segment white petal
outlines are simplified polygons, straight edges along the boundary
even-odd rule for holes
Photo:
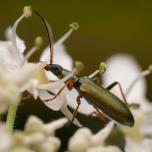
[[[136,61],[132,56],[124,54],[116,54],[108,59],[106,63],[107,63],[108,67],[106,72],[103,77],[103,80],[106,86],[110,85],[112,82],[117,81],[121,84],[124,91],[125,92],[134,79],[140,74],[142,70],[141,69]],[[143,99],[145,98],[146,86],[145,80],[144,79],[140,79],[142,80],[138,81],[132,90],[127,98],[129,103],[134,102],[134,103],[138,103]],[[117,87],[111,90],[114,93],[122,99],[119,88]]]
[[[62,91],[61,94],[57,96],[54,100],[46,102],[44,100],[47,100],[53,98],[54,96],[50,94],[45,90],[40,90],[39,88],[38,92],[39,98],[43,101],[44,101],[44,104],[51,109],[57,111],[61,109],[66,103],[66,100],[63,93]]]
[[[67,53],[63,44],[58,44],[56,45],[55,43],[54,48],[54,55],[53,60],[55,64],[60,64],[58,65],[64,66],[62,67],[68,70],[71,70],[72,68],[73,62],[72,64],[72,59],[68,53]],[[50,63],[50,48],[46,48],[42,54],[40,58],[40,61],[46,61],[44,62]],[[52,80],[57,80],[57,77],[52,74],[50,73],[52,72],[47,72],[46,70],[46,73],[49,79]]]
[[[126,141],[125,152],[152,152],[152,140],[151,139],[147,139],[145,138],[142,142],[138,143],[135,142],[129,138],[128,137]]]
[[[7,71],[11,72],[19,68],[20,66],[20,62],[18,58],[16,58],[16,54],[13,46],[11,42],[7,41],[0,41],[0,63],[3,68]]]
[[[113,123],[112,121],[108,123],[105,127],[106,128],[101,129],[101,131],[100,131],[96,134],[93,136],[92,141],[96,146],[96,144],[100,145],[104,144],[105,141],[107,137],[108,137],[112,130],[114,125],[114,121]]]
[[[25,125],[25,130],[27,133],[42,132],[44,124],[43,125],[43,121],[39,118],[33,115],[29,116],[27,121]]]
[[[44,130],[46,134],[51,135],[53,135],[56,130],[62,128],[68,121],[68,119],[66,118],[62,118],[57,120],[56,120],[49,123],[44,126]]]
[[[1,136],[0,141],[0,150],[1,152],[5,152],[10,151],[10,149],[12,145],[12,141],[11,136],[7,131],[4,125],[1,124],[0,127],[0,138]]]
[[[22,90],[22,92],[26,90],[30,93],[32,94],[34,99],[37,99],[38,95],[38,90],[37,92],[38,85],[39,83],[37,79],[33,79],[29,81],[30,82],[25,85],[24,84],[24,88],[23,86],[21,92]]]
[[[68,148],[70,152],[86,152],[90,145],[91,145],[90,140],[91,142],[92,135],[91,131],[87,128],[81,128],[77,130],[75,134],[71,137],[69,141]]]
[[[39,89],[45,89],[50,90],[54,89],[59,88],[61,89],[65,84],[64,83],[68,80],[74,75],[75,71],[75,68],[72,72],[63,78],[55,82],[47,83],[49,84],[44,84],[39,86]]]
[[[151,108],[151,112],[147,113],[146,115],[145,113],[145,118],[142,123],[140,127],[142,134],[152,136],[152,105],[149,104],[149,108]]]
[[[73,115],[69,110],[66,104],[61,108],[61,112],[70,120],[72,120],[73,116]],[[82,127],[81,123],[75,118],[74,117],[73,123],[79,127]]]
[[[10,75],[10,77],[12,80],[13,81],[20,87],[22,88],[23,86],[27,84],[35,72],[42,68],[43,66],[43,64],[34,64],[28,63],[23,66],[21,67],[23,68],[18,69]]]
[[[16,33],[16,40],[17,46],[21,54],[22,53],[23,53],[26,48],[25,43]],[[11,41],[12,39],[12,28],[10,27],[8,27],[5,32],[5,36],[7,40]]]
[[[86,151],[88,152],[121,152],[121,150],[116,146],[109,146],[105,147],[99,146],[98,147],[88,148],[90,149]],[[131,152],[131,151],[130,150],[130,152]]]
[[[76,99],[79,94],[78,93],[76,90],[77,89],[68,90],[66,87],[65,91],[65,95],[67,100],[68,107],[69,106],[74,109],[76,109],[77,105],[77,103]],[[78,110],[78,112],[83,113],[81,114],[89,115],[93,113],[95,111],[93,106],[88,103],[84,98],[81,98],[80,102],[81,100],[81,102],[80,106]]]
[[[40,144],[40,146],[38,148],[39,151],[42,152],[57,152],[59,150],[61,143],[60,139],[57,139],[59,138],[52,136],[48,136],[50,137],[46,138],[46,140]]]

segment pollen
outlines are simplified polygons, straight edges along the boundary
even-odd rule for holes
[[[77,30],[79,28],[79,24],[76,22],[74,22],[69,25],[72,29]]]
[[[31,6],[25,6],[23,9],[23,13],[26,18],[31,17],[32,13],[32,9]]]
[[[100,75],[101,74],[102,74],[106,71],[107,67],[106,63],[102,62],[101,62],[99,66]]]

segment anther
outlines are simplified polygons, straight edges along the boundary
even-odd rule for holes
[[[99,66],[99,73],[102,74],[106,71],[107,67],[106,63],[102,62],[101,62]]]
[[[74,22],[69,25],[72,29],[77,30],[79,28],[79,24],[76,22]]]
[[[23,13],[25,18],[31,17],[32,13],[32,10],[31,6],[25,6],[23,9]]]

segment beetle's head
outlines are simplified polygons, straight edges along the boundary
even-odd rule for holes
[[[44,69],[48,71],[51,71],[54,75],[58,77],[62,77],[62,73],[63,69],[60,65],[56,64],[50,64],[46,65]]]

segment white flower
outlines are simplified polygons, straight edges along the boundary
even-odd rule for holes
[[[6,41],[0,41],[0,73],[1,77],[0,86],[0,113],[6,111],[10,105],[15,104],[20,101],[21,91],[21,89],[25,87],[35,71],[36,71],[40,68],[43,68],[43,64],[36,64],[38,65],[28,64],[26,61],[24,65],[24,58],[23,53],[25,49],[25,45],[23,41],[16,35],[16,30],[17,26],[21,20],[27,17],[27,13],[25,16],[24,12],[14,24],[13,28],[8,28],[7,32],[6,33],[6,37],[9,39]]]
[[[23,131],[17,131],[17,130],[12,133],[8,132],[8,131],[4,125],[5,124],[0,124],[0,151],[3,152],[26,152],[56,152],[59,150],[61,143],[60,139],[55,136],[55,131],[58,129],[62,128],[68,121],[68,119],[66,118],[62,118],[54,121],[47,124],[45,124],[38,118],[34,116],[30,116],[25,126],[25,130]]]
[[[61,88],[65,81],[70,78],[73,74],[73,72],[62,80],[58,81],[59,82],[49,83],[49,82],[46,76],[45,75],[43,67],[47,64],[43,62],[38,64],[28,63],[28,60],[33,53],[38,49],[41,42],[41,38],[36,38],[36,43],[29,52],[25,55],[23,54],[26,47],[24,41],[19,38],[16,33],[16,30],[18,25],[24,18],[28,16],[29,7],[25,7],[27,8],[24,8],[24,13],[17,20],[14,24],[12,28],[8,28],[6,32],[6,36],[8,40],[9,41],[0,42],[0,51],[1,49],[0,56],[0,65],[5,69],[6,73],[12,77],[14,74],[14,81],[20,86],[19,91],[22,92],[26,90],[30,92],[36,100],[38,96],[43,101],[54,97],[47,91],[50,91],[54,93],[54,94],[58,92],[58,87]],[[63,101],[62,97],[58,98],[52,102],[47,103],[45,104],[50,106],[53,110],[60,110],[62,106],[66,113],[70,111],[66,112],[66,106],[65,108],[64,102],[59,102],[61,98],[62,100],[60,101]],[[57,44],[61,42],[57,42],[55,46],[57,49],[61,47],[63,48],[64,47]],[[24,67],[30,67],[25,69],[27,69],[28,70],[23,72]],[[76,119],[75,118],[74,122],[80,125]],[[24,85],[20,85],[21,81],[23,83],[24,81]],[[71,65],[67,61],[67,65]],[[73,31],[68,31],[70,32],[69,34]],[[72,118],[72,114],[70,112],[71,116]]]
[[[105,126],[106,127],[100,130],[97,134],[93,135],[91,131],[87,128],[83,128],[79,129],[78,130],[71,138],[69,141],[68,150],[71,152],[99,152],[97,151],[104,152],[121,152],[121,151],[118,147],[114,146],[106,146],[105,143],[106,138],[108,137],[113,128],[114,123],[112,122],[111,122]]]
[[[122,126],[121,128],[124,132],[126,137],[126,141],[127,143],[125,148],[126,152],[133,151],[141,151],[138,149],[142,149],[145,145],[145,139],[149,143],[152,141],[144,136],[151,136],[152,134],[151,124],[152,124],[151,118],[152,114],[152,104],[147,100],[146,95],[146,83],[144,78],[143,77],[149,74],[151,69],[145,70],[143,73],[140,67],[139,67],[135,59],[131,56],[129,55],[119,54],[113,56],[107,60],[108,68],[106,73],[105,74],[103,79],[106,85],[106,86],[115,81],[117,81],[121,84],[129,104],[133,103],[137,103],[140,107],[137,109],[132,109],[133,114],[135,119],[135,123],[133,127],[131,128],[126,127]],[[111,90],[114,94],[115,94],[121,98],[120,92],[117,87]],[[149,152],[152,150],[148,150],[145,152]],[[134,84],[134,86],[131,85]],[[146,143],[148,146],[147,142]],[[141,147],[139,148],[136,147]]]
[[[0,124],[0,151],[3,152],[8,152],[8,151],[11,147],[13,143],[11,137],[11,136],[7,130],[4,124]]]
[[[43,69],[46,64],[46,62],[49,63],[50,52],[48,47],[45,49],[41,56],[40,61],[45,61],[41,63],[43,64],[32,64],[28,62],[29,57],[40,47],[37,45],[33,46],[33,48],[25,55],[23,54],[26,47],[24,41],[19,38],[16,33],[16,30],[19,23],[27,16],[29,8],[25,8],[24,11],[23,15],[20,16],[14,24],[13,27],[8,29],[6,33],[6,37],[7,37],[9,41],[3,42],[0,46],[1,47],[3,51],[0,55],[0,63],[6,70],[8,74],[18,70],[19,72],[25,65],[32,66],[30,67],[36,66],[37,68],[38,69],[28,73],[35,75],[33,77],[28,79],[27,83],[23,86],[22,85],[21,92],[22,92],[26,90],[30,93],[31,93],[36,100],[38,96],[44,102],[45,105],[52,109],[56,111],[61,110],[63,114],[65,114],[71,121],[73,117],[73,115],[68,109],[67,105],[75,109],[77,105],[76,99],[78,95],[77,91],[74,89],[70,92],[66,87],[57,98],[52,101],[45,102],[45,101],[54,97],[53,93],[54,94],[58,94],[56,93],[64,86],[64,82],[68,80],[73,75],[75,71],[72,71],[70,75],[57,82],[49,82],[49,80],[57,80],[57,78],[50,73],[52,72],[47,72],[44,73],[44,69]],[[71,34],[74,30],[78,28],[78,24],[74,23],[75,24],[71,24],[71,29],[60,39],[55,43],[54,44],[54,56],[53,60],[57,63],[70,70],[72,69],[72,58],[67,54],[64,46],[63,43]],[[94,108],[90,105],[87,102],[83,97],[81,100],[82,104],[80,107],[79,112],[88,115],[92,114],[94,112]],[[81,126],[81,125],[75,117],[73,123],[79,126]],[[45,73],[47,74],[47,78],[45,74]],[[85,110],[87,105],[87,110]],[[22,79],[22,75],[20,75],[21,77]]]
[[[136,152],[151,152],[152,150],[152,139],[148,138],[144,138],[141,142],[138,143],[129,138],[126,138],[125,152],[133,152],[131,151]]]
[[[68,121],[68,119],[67,118],[63,118],[59,119],[47,124],[45,124],[38,118],[34,116],[30,116],[30,117],[27,122],[25,128],[25,132],[17,131],[14,133],[14,140],[18,147],[23,147],[28,148],[31,150],[39,152],[50,152],[50,151],[54,152],[58,151],[59,148],[61,144],[60,140],[56,137],[55,136],[55,131],[58,129],[63,127]],[[15,148],[17,148],[16,146]]]

